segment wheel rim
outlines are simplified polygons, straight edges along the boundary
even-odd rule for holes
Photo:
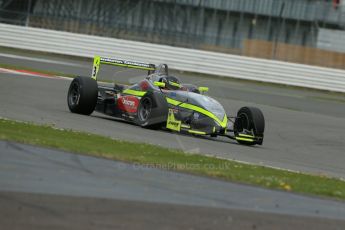
[[[80,94],[79,84],[75,82],[75,83],[72,84],[69,94],[69,101],[70,105],[74,106],[75,105],[79,104]]]
[[[139,112],[139,119],[142,121],[146,121],[148,119],[151,112],[152,103],[150,99],[149,98],[145,98],[145,99],[141,101],[141,104]]]

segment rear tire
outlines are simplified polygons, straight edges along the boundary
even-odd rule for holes
[[[67,99],[68,106],[70,111],[73,113],[81,114],[86,115],[90,115],[94,110],[97,103],[98,91],[98,86],[96,81],[90,78],[86,77],[78,77],[74,78],[70,85],[68,92]]]
[[[259,137],[261,139],[260,140],[252,142],[243,141],[241,140],[237,140],[238,143],[245,145],[253,145],[257,144],[262,145],[264,135],[265,123],[264,116],[260,109],[253,107],[243,107],[238,111],[234,126],[235,135],[239,134],[237,133],[242,133],[244,130],[253,131],[255,137]]]

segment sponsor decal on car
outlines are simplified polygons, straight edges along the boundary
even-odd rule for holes
[[[124,96],[119,98],[117,104],[118,102],[118,108],[122,110],[123,111],[130,113],[136,113],[139,103],[139,99],[137,97],[129,95],[130,96]]]
[[[174,115],[174,111],[171,109],[169,109],[168,117],[166,127],[167,128],[171,130],[178,131],[180,131],[181,127],[181,121],[176,120]]]
[[[127,99],[124,97],[122,98],[120,99],[122,99],[122,103],[125,105],[132,107],[136,106],[135,105],[135,102]]]
[[[133,61],[123,60],[111,58],[101,57],[100,60],[102,62],[118,64],[123,65],[138,66],[140,67],[151,68],[150,64],[138,62]]]

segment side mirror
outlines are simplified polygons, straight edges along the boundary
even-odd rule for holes
[[[159,88],[164,88],[165,87],[165,83],[156,81],[154,83],[155,86],[161,87]]]
[[[198,87],[198,91],[199,89],[200,93],[204,93],[209,91],[209,88],[207,87]]]

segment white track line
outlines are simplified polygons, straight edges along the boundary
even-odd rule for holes
[[[61,65],[77,67],[88,67],[85,65],[74,63],[62,61],[52,60],[40,58],[31,57],[16,55],[12,54],[8,54],[0,53],[0,57],[10,58],[24,60],[32,61],[36,62],[45,63],[57,64]]]

